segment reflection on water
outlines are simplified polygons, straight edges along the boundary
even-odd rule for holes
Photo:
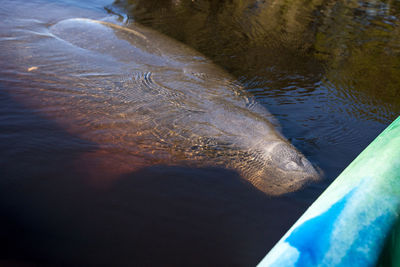
[[[4,215],[0,223],[0,239],[5,241],[0,252],[0,262],[32,262],[52,265],[69,264],[128,264],[135,263],[171,265],[255,265],[304,210],[369,142],[400,112],[399,4],[395,1],[333,1],[183,0],[85,1],[34,1],[3,1],[0,5],[0,146],[0,213]],[[174,86],[189,80],[188,87],[212,81],[213,71],[199,75],[200,71],[174,77],[174,69],[163,69],[156,43],[136,52],[142,64],[133,64],[139,60],[127,52],[131,47],[123,33],[84,32],[85,28],[73,27],[76,33],[63,36],[53,25],[61,20],[76,17],[109,20],[129,24],[135,21],[160,31],[202,52],[244,84],[250,95],[244,93],[231,76],[223,72],[231,82],[217,87],[207,86],[209,95],[233,92],[241,99],[251,99],[251,94],[278,118],[285,136],[304,154],[324,170],[327,179],[284,197],[269,198],[242,181],[236,172],[207,166],[159,166],[140,169],[136,166],[148,166],[142,161],[144,157],[155,163],[164,163],[169,161],[156,161],[166,149],[161,143],[158,150],[134,131],[145,125],[152,134],[166,128],[148,127],[160,125],[169,115],[161,109],[171,104],[162,98],[159,104],[144,99],[159,89],[160,81],[158,76],[142,70],[143,65],[157,65],[167,74],[161,82],[169,82],[168,97],[180,97]],[[108,187],[93,187],[87,176],[99,178],[111,175],[120,177]],[[208,103],[193,100],[187,113],[193,116],[203,113]],[[169,51],[177,57],[170,62],[185,62],[179,51],[185,48],[172,45]],[[252,102],[249,106],[265,120],[269,113]],[[228,156],[215,149],[210,158],[214,164]],[[176,150],[185,138],[187,132],[182,131],[175,137]],[[254,133],[251,139],[261,138],[257,131],[241,127],[244,134]],[[237,108],[226,113],[243,121]],[[132,83],[140,83],[142,92],[132,91]],[[156,113],[161,116],[158,121],[146,115]],[[185,131],[186,123],[182,119],[177,125]],[[220,89],[227,85],[237,88],[232,91]],[[228,128],[232,126],[230,120],[221,120]],[[188,61],[202,61],[204,57],[199,56]],[[193,145],[194,153],[205,152]],[[125,115],[136,116],[128,122]],[[93,38],[85,43],[83,36]]]
[[[397,1],[325,1],[321,0],[307,1],[260,1],[256,0],[230,1],[196,0],[166,1],[117,0],[110,9],[123,14],[127,13],[127,18],[154,28],[186,43],[210,57],[245,82],[251,92],[257,94],[261,91],[276,92],[279,98],[281,88],[288,89],[311,90],[319,86],[323,86],[351,107],[346,107],[353,116],[365,117],[387,123],[394,119],[400,111],[400,55],[400,37],[399,26],[400,6]]]

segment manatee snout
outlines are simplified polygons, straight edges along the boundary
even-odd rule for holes
[[[317,171],[306,157],[302,154],[292,145],[283,141],[268,145],[265,149],[260,151],[265,155],[261,157],[264,161],[263,167],[255,172],[255,176],[250,179],[251,183],[260,190],[270,195],[280,195],[286,193],[295,191],[301,188],[307,183],[320,180],[323,174],[320,170]]]
[[[276,167],[286,172],[293,172],[291,173],[297,172],[307,174],[313,177],[318,175],[316,171],[313,167],[311,163],[299,152],[291,145],[284,143],[280,143],[273,147],[271,154],[271,158],[272,164],[276,165]]]

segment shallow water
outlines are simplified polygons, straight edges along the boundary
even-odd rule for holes
[[[0,256],[3,263],[80,264],[136,264],[243,266],[255,265],[299,216],[368,143],[398,115],[400,110],[400,57],[399,20],[400,6],[395,2],[294,1],[290,3],[278,1],[210,1],[90,1],[30,2],[2,1],[0,8],[0,68],[0,211],[3,215],[0,225],[0,238],[5,241]],[[124,80],[116,87],[112,77],[122,77],[121,70],[130,73],[129,56],[119,58],[120,66],[111,60],[66,46],[64,52],[50,47],[49,29],[58,21],[75,17],[119,21],[122,25],[136,22],[164,33],[203,53],[229,72],[252,95],[278,119],[284,134],[300,151],[325,173],[324,181],[309,185],[301,191],[278,197],[269,197],[242,180],[236,172],[211,165],[164,164],[159,153],[148,148],[149,144],[141,139],[134,139],[142,144],[134,154],[117,145],[127,136],[112,131],[126,124],[123,118],[108,116],[107,110],[115,109],[112,114],[119,114],[114,102],[104,110],[93,108],[82,93],[106,87],[117,98],[124,95]],[[87,115],[108,117],[107,125],[88,133],[82,125],[93,127],[95,120],[89,120]],[[99,143],[111,144],[105,154],[98,154]],[[143,75],[143,82],[152,83],[151,76]],[[101,177],[119,176],[109,183]],[[69,58],[68,49],[72,49],[77,57]],[[99,161],[87,160],[94,154]],[[143,53],[143,60],[153,60]],[[70,114],[75,120],[65,120]],[[100,77],[102,84],[94,84]],[[63,78],[51,74],[61,73]],[[118,168],[125,172],[113,172]]]

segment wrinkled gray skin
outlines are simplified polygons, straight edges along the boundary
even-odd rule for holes
[[[127,162],[130,154],[142,158],[145,164],[175,164],[188,162],[198,166],[221,166],[238,171],[242,177],[266,194],[277,195],[300,189],[307,181],[317,180],[319,176],[308,160],[298,151],[277,131],[271,115],[240,87],[232,77],[193,50],[156,32],[137,25],[119,26],[115,21],[109,22],[75,18],[49,23],[33,22],[22,39],[29,40],[22,46],[17,44],[12,48],[19,52],[17,57],[25,64],[18,79],[27,83],[24,93],[30,104],[75,133],[99,145],[100,149],[125,153]]]

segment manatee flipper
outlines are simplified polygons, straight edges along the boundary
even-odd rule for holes
[[[86,178],[88,184],[97,188],[110,188],[111,185],[125,175],[134,173],[135,172],[146,166],[146,161],[142,158],[138,156],[124,154],[120,154],[104,149],[100,149],[82,154],[75,161],[74,167]]]

